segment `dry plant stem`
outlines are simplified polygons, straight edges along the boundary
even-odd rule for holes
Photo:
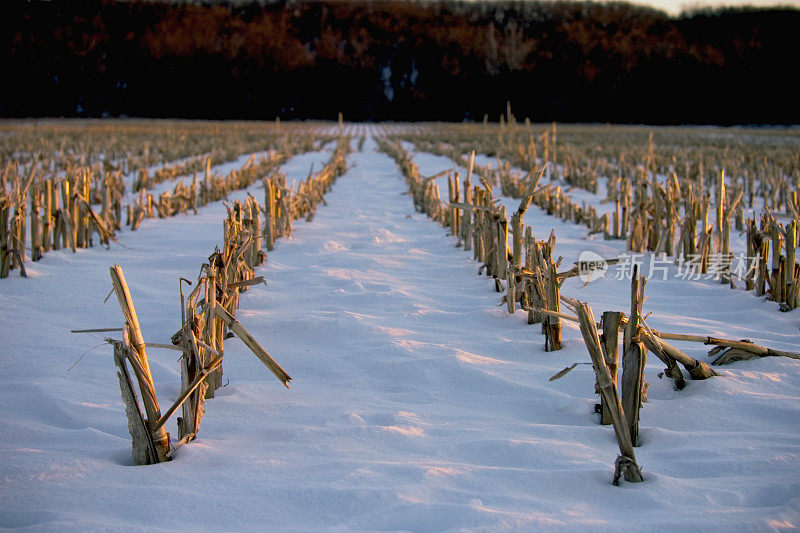
[[[132,353],[130,359],[135,361],[134,367],[140,370],[135,374],[139,383],[139,388],[147,417],[147,421],[156,450],[156,461],[161,462],[166,461],[166,454],[169,449],[169,437],[163,428],[154,429],[155,425],[161,416],[147,357],[145,344],[131,296],[120,265],[114,265],[110,270],[112,283],[123,313],[126,319],[127,328],[130,333]]]
[[[145,420],[135,394],[132,382],[125,361],[129,358],[126,352],[129,348],[124,341],[114,341],[114,361],[119,370],[117,374],[119,381],[121,394],[125,408],[129,432],[132,439],[132,458],[134,465],[155,464],[157,455],[150,433],[147,429]]]
[[[263,276],[259,276],[248,280],[243,280],[235,282],[231,282],[227,284],[228,289],[239,288],[243,288],[262,283],[266,284],[265,278]]]
[[[618,379],[619,351],[619,330],[623,314],[624,313],[608,311],[601,316],[601,327],[603,331],[601,337],[603,354],[606,365],[608,369],[609,376],[616,390]],[[608,404],[601,393],[601,424],[606,425],[612,424],[613,418]]]
[[[638,265],[635,265],[631,285],[631,311],[624,332],[622,387],[622,403],[629,424],[631,439],[634,446],[638,445],[638,433],[639,413],[644,397],[644,369],[646,362],[646,348],[640,340],[639,325],[643,300],[645,277],[638,275]]]
[[[8,241],[9,233],[8,228],[10,207],[9,206],[9,200],[6,198],[0,198],[0,278],[4,278],[8,276],[9,272],[10,260]]]
[[[751,342],[741,341],[705,336],[660,332],[654,330],[654,334],[663,339],[703,343],[707,345],[713,345],[739,349],[745,351],[762,356],[781,356],[796,359],[800,359],[800,354],[798,353],[783,351],[764,347]]]
[[[700,380],[715,376],[719,375],[705,363],[689,356],[664,340],[657,337],[657,334],[642,320],[641,324],[646,337],[658,342],[660,348],[666,356],[671,358],[682,364],[689,372],[692,379]]]
[[[199,429],[200,423],[204,415],[205,410],[203,406],[208,388],[207,382],[203,382],[193,395],[188,415],[191,417],[191,426],[195,434]],[[195,334],[195,327],[196,321],[201,318],[192,311],[191,316],[192,322],[187,325],[189,336],[191,340],[190,346],[194,364],[193,369],[195,372],[202,367],[203,358],[198,347],[198,340]],[[215,353],[215,355],[221,356],[223,354]]]
[[[791,310],[798,307],[798,283],[797,270],[795,266],[796,259],[797,227],[797,221],[793,218],[788,224],[785,230],[784,239],[786,251],[786,260],[784,273],[785,277],[785,288],[787,309]]]
[[[539,299],[537,294],[538,288],[533,280],[525,280],[526,294],[526,303],[528,307],[528,325],[533,324],[541,321],[541,316],[533,309],[535,301]],[[533,269],[535,250],[535,240],[530,226],[526,226],[525,231],[525,255],[526,253],[525,268],[529,271]]]
[[[548,259],[546,283],[546,298],[548,308],[555,311],[560,311],[560,292],[556,269],[552,259]],[[556,351],[562,349],[561,336],[561,325],[560,316],[556,314],[549,314],[543,322],[546,329],[546,342],[547,351]]]
[[[119,332],[123,331],[123,328],[96,328],[94,329],[71,330],[69,331],[72,333],[84,333],[105,332]]]
[[[181,290],[182,318],[182,322],[183,326],[181,335],[179,341],[183,355],[181,359],[181,390],[186,390],[190,385],[196,375],[197,368],[201,367],[199,358],[193,350],[193,346],[190,337],[194,337],[191,328],[194,323],[195,315],[193,308],[189,308],[189,315],[191,322],[186,320],[186,311],[183,306],[184,302],[183,294]],[[196,434],[197,428],[194,424],[195,417],[194,412],[196,405],[195,398],[190,397],[188,401],[181,406],[183,416],[178,418],[177,422],[179,439],[184,440],[189,435]]]
[[[682,390],[685,386],[685,381],[681,371],[676,361],[662,346],[659,339],[658,339],[644,327],[644,323],[642,320],[643,331],[642,340],[647,349],[653,353],[666,365],[665,374],[669,377],[674,380],[676,390]]]
[[[42,239],[43,252],[47,252],[51,249],[52,231],[53,203],[53,198],[54,180],[49,179],[45,181],[45,187],[44,191],[45,199],[44,211],[42,221],[43,230]]]
[[[157,343],[150,342],[146,342],[145,345],[146,347],[151,348],[167,349],[177,351],[182,351],[181,348],[171,344]]]
[[[218,356],[205,368],[204,368],[170,408],[167,411],[156,424],[153,430],[155,431],[161,429],[166,422],[189,397],[202,382],[212,371],[222,363],[223,356]]]
[[[549,309],[541,307],[532,307],[531,309],[541,314],[553,316],[557,317],[577,323],[579,323],[579,320],[576,316],[565,313],[558,311],[553,311]]]
[[[509,314],[514,314],[516,307],[516,302],[517,298],[516,291],[516,276],[513,268],[509,268],[507,272],[506,298],[507,310]]]
[[[167,454],[168,459],[169,457],[171,460],[179,448],[196,437],[196,433],[188,433],[181,438],[170,450]]]
[[[201,340],[196,338],[194,338],[194,340],[198,347],[202,347],[206,352],[211,354],[212,355],[217,356],[222,355],[222,354]]]
[[[217,300],[217,276],[223,272],[218,271],[212,260],[208,270],[208,282],[206,286],[206,294],[207,310],[205,320],[205,333],[204,338],[208,339],[208,344],[218,351],[222,351],[221,346],[223,340],[218,334],[219,329],[217,325],[216,314],[216,308],[219,304]],[[214,392],[221,384],[221,375],[218,379],[212,379],[207,381],[208,388],[206,392],[206,397],[210,398],[214,398]],[[203,367],[210,363],[208,355],[206,355],[201,362]]]
[[[621,455],[628,460],[624,472],[625,480],[629,482],[643,482],[641,471],[636,461],[632,438],[629,429],[629,424],[626,419],[626,415],[616,389],[605,362],[592,310],[587,304],[580,302],[577,309],[581,332],[590,355],[596,374],[600,393],[609,409],[618,443]],[[620,472],[616,471],[614,484],[618,483]],[[616,465],[622,464],[618,460]]]
[[[131,344],[136,353],[139,364],[144,373],[143,377],[152,383],[152,378],[146,353],[146,346],[141,331],[131,296],[121,267],[115,264],[110,269],[112,284],[131,334]]]
[[[281,367],[260,345],[244,327],[229,313],[221,306],[217,305],[215,309],[216,316],[220,318],[232,332],[244,342],[250,349],[273,373],[288,389],[289,381],[292,379]]]

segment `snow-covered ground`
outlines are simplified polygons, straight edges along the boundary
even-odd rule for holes
[[[335,148],[336,142],[330,142],[322,150],[303,153],[295,156],[288,161],[283,166],[281,171],[285,173],[287,177],[287,185],[291,187],[293,182],[295,190],[299,182],[306,179],[311,174],[320,172],[325,165],[329,160]]]
[[[689,383],[682,392],[657,377],[663,365],[648,363],[649,401],[641,411],[641,447],[635,451],[646,482],[611,486],[613,462],[618,452],[612,428],[596,423],[593,371],[583,364],[557,382],[548,378],[569,364],[590,361],[577,329],[566,323],[563,351],[545,353],[539,327],[526,325],[524,312],[507,315],[491,280],[477,275],[478,267],[444,230],[415,211],[399,170],[368,138],[363,150],[349,156],[350,170],[336,182],[312,223],[297,221],[292,238],[279,241],[260,272],[269,282],[243,294],[237,317],[294,378],[286,391],[237,339],[226,340],[225,379],[229,384],[208,401],[198,440],[179,449],[173,462],[144,467],[130,467],[130,442],[110,348],[92,335],[69,334],[70,329],[121,326],[123,318],[114,299],[102,304],[110,288],[108,267],[115,262],[123,266],[147,341],[166,342],[179,326],[178,276],[194,279],[203,260],[221,240],[222,203],[208,205],[199,214],[144,221],[139,231],[119,233],[120,246],[48,253],[40,262],[28,264],[29,280],[13,276],[0,283],[0,526],[35,530],[152,529],[312,531],[391,530],[425,531],[474,530],[775,530],[800,526],[800,362],[782,358],[756,359],[721,368],[722,377]],[[669,270],[666,282],[653,278],[647,285],[649,325],[667,331],[749,338],[775,348],[798,351],[798,313],[779,314],[775,304],[705,281],[679,280]],[[621,253],[621,242],[585,239],[586,228],[561,222],[532,207],[525,219],[543,239],[554,225],[566,267],[587,246],[605,256]],[[590,302],[596,312],[628,309],[629,281],[611,277],[581,287],[577,279],[566,282],[562,293]],[[162,411],[179,395],[179,369],[175,351],[148,350]],[[309,161],[300,159],[286,164],[288,182],[306,177]],[[703,360],[702,346],[680,345]],[[439,171],[418,160],[424,175]],[[256,185],[250,191],[259,199],[264,194]]]

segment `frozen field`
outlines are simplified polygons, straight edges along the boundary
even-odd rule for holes
[[[645,483],[610,485],[618,446],[611,427],[598,425],[592,366],[583,364],[556,382],[547,379],[571,363],[591,361],[575,324],[565,323],[562,351],[546,353],[539,325],[527,326],[525,312],[508,315],[492,282],[441,227],[415,211],[401,173],[369,136],[362,149],[349,155],[350,170],[339,178],[312,222],[297,221],[292,238],[279,240],[259,273],[268,283],[243,293],[237,317],[294,378],[286,391],[237,338],[225,342],[225,386],[209,401],[197,440],[181,448],[171,463],[131,467],[130,440],[111,353],[101,336],[69,334],[70,329],[120,327],[124,320],[115,299],[102,303],[110,289],[108,267],[117,262],[124,268],[146,340],[165,344],[180,325],[178,276],[194,279],[201,264],[221,239],[222,202],[200,209],[200,214],[148,220],[136,232],[124,231],[113,246],[47,253],[40,262],[26,264],[30,278],[0,279],[0,527],[49,530],[424,531],[640,530],[761,531],[800,527],[800,361],[784,358],[753,359],[718,368],[721,377],[688,383],[682,392],[658,375],[664,366],[652,356],[646,369],[649,402],[641,410],[641,446],[635,450]],[[671,265],[647,282],[649,324],[659,330],[747,339],[778,349],[799,351],[798,313],[778,313],[776,304],[710,280],[682,280]],[[624,242],[587,239],[585,227],[561,222],[532,206],[525,219],[542,239],[555,227],[558,251],[568,267],[584,249],[609,258],[624,253]],[[577,279],[566,281],[561,293],[591,303],[597,317],[603,310],[629,310],[630,284],[610,275],[583,287]],[[168,406],[179,395],[180,377],[175,351],[148,350],[159,401]],[[300,154],[284,166],[288,184],[321,167],[327,153]],[[419,153],[417,162],[426,176],[447,168],[434,156]],[[678,344],[697,359],[706,360],[702,345]]]

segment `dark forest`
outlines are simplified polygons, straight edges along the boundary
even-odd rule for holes
[[[117,116],[262,119],[334,119],[341,110],[348,121],[484,120],[497,120],[510,100],[515,115],[537,121],[644,123],[788,124],[800,122],[796,81],[800,11],[793,9],[724,9],[692,11],[673,19],[661,11],[624,3],[550,2],[475,2],[341,1],[256,3],[235,5],[114,1],[59,0],[4,3],[2,64],[6,73],[0,88],[0,116]]]

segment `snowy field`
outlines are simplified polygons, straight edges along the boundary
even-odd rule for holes
[[[682,392],[658,375],[664,366],[652,356],[646,368],[649,401],[641,411],[641,446],[635,451],[646,482],[611,486],[617,444],[611,427],[598,425],[592,366],[583,364],[556,382],[547,379],[571,363],[591,361],[575,324],[564,323],[564,350],[546,353],[539,325],[526,325],[527,312],[508,315],[490,278],[478,275],[478,266],[441,227],[415,212],[400,170],[367,138],[362,151],[349,155],[350,170],[337,181],[311,223],[297,221],[292,238],[279,240],[260,271],[268,283],[243,293],[237,318],[295,379],[286,391],[237,338],[225,342],[225,386],[209,401],[197,440],[179,449],[173,461],[146,467],[131,467],[130,440],[111,353],[101,335],[69,334],[70,329],[120,327],[124,320],[115,299],[102,303],[110,289],[108,267],[117,262],[124,268],[146,340],[165,344],[180,325],[178,276],[195,279],[201,264],[221,241],[224,205],[212,204],[191,215],[145,220],[139,230],[118,233],[119,245],[47,253],[41,261],[27,264],[29,280],[13,275],[0,283],[0,527],[34,530],[433,531],[635,530],[770,531],[800,527],[800,361],[784,358],[753,359],[718,368],[721,377],[688,383]],[[648,323],[659,330],[749,339],[772,348],[799,351],[798,312],[779,313],[776,304],[710,280],[680,280],[674,265],[656,271],[646,286]],[[583,249],[611,258],[624,252],[624,242],[588,239],[586,227],[563,222],[532,207],[524,219],[542,239],[555,227],[558,253],[569,267]],[[621,269],[582,287],[577,278],[566,282],[561,293],[591,303],[596,316],[606,310],[628,311],[630,286]],[[181,391],[177,352],[149,349],[150,364],[161,406],[170,405]],[[299,155],[284,166],[288,184],[323,166],[328,152]],[[424,175],[437,174],[446,159],[420,153],[414,157]],[[702,345],[675,343],[691,355],[706,361]],[[261,200],[264,192],[254,185],[249,192]],[[229,196],[229,200],[246,198],[245,190]],[[177,435],[174,418],[167,431]]]

